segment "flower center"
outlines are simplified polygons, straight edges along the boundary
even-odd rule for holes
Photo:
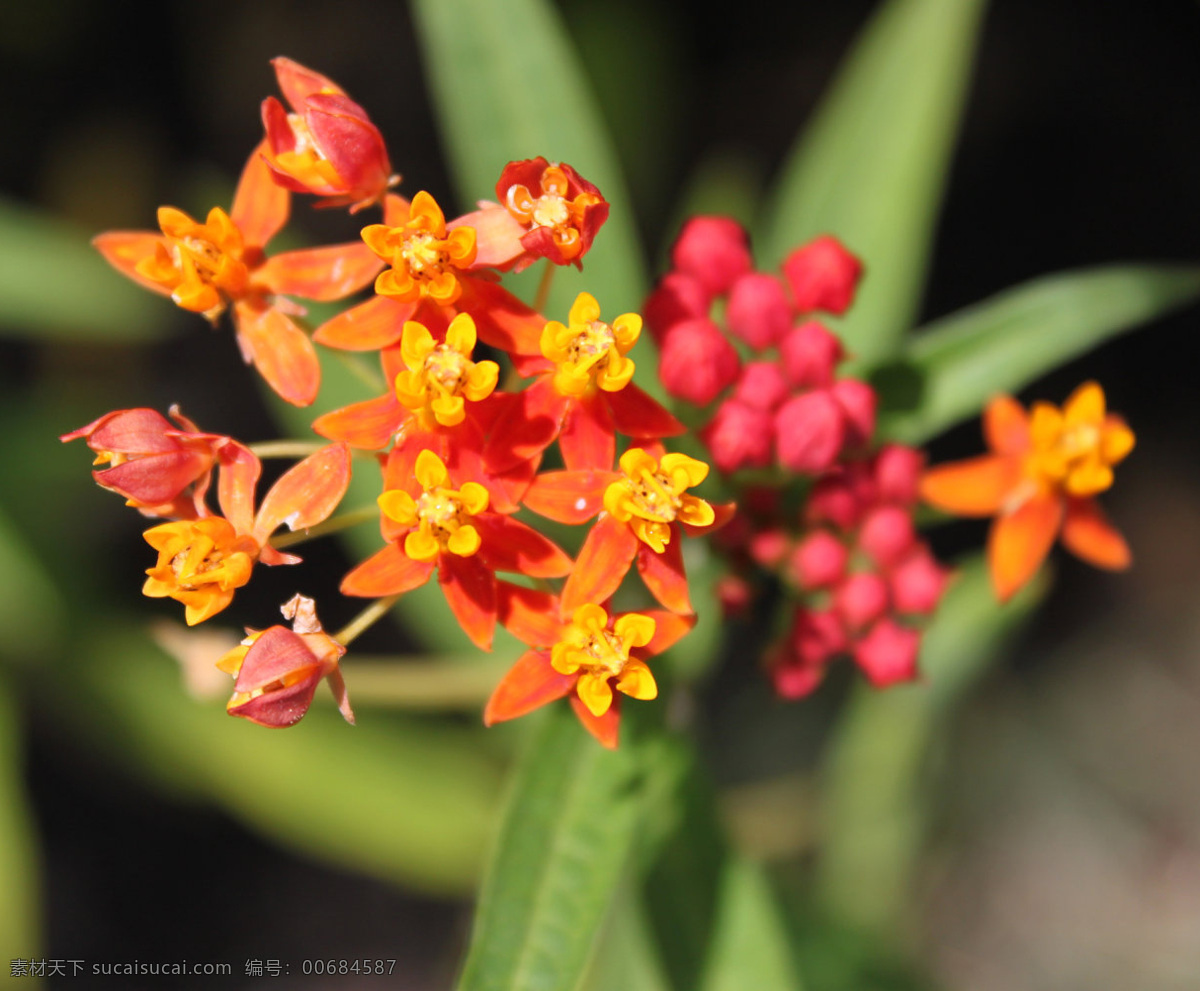
[[[147,570],[148,579],[143,589],[144,594],[154,597],[171,597],[186,604],[188,624],[198,622],[224,608],[232,599],[234,590],[248,583],[255,562],[261,549],[251,536],[237,533],[232,524],[220,517],[209,517],[200,520],[165,523],[146,531],[145,538],[159,553],[157,565]]]
[[[565,396],[580,397],[593,393],[597,388],[610,392],[620,391],[627,385],[634,373],[634,362],[626,356],[636,342],[641,331],[641,317],[635,314],[622,314],[611,325],[599,319],[600,309],[593,296],[581,292],[571,309],[568,324],[555,321],[548,322],[543,330],[540,344],[543,355],[557,365],[553,381],[556,391]]]
[[[424,369],[427,380],[432,381],[446,393],[453,393],[457,391],[471,363],[468,358],[449,345],[442,344],[435,347],[425,360]]]
[[[571,218],[570,206],[563,196],[551,193],[547,193],[535,200],[531,214],[533,227],[548,227],[555,228],[566,225]]]
[[[420,232],[404,239],[400,254],[412,275],[432,277],[442,271],[447,254],[442,248],[443,242],[426,232]]]

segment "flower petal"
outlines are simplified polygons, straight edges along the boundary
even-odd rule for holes
[[[536,578],[561,577],[570,573],[573,563],[564,551],[546,537],[527,525],[510,517],[488,512],[473,519],[482,539],[481,556],[488,567],[495,571],[515,572]]]
[[[479,339],[489,345],[514,355],[540,355],[540,337],[546,322],[544,317],[498,284],[478,278],[460,277],[459,282],[464,290],[457,304],[459,310],[472,313],[475,320]]]
[[[1112,570],[1124,570],[1132,564],[1131,552],[1124,538],[1111,523],[1096,501],[1092,499],[1070,499],[1068,503],[1062,533],[1062,543],[1075,555],[1095,566]]]
[[[251,154],[242,171],[229,217],[240,231],[246,248],[262,248],[286,224],[290,209],[290,193],[274,181],[274,174],[264,158],[264,152],[270,151],[265,138]]]
[[[497,584],[497,604],[499,621],[511,633],[528,646],[550,648],[562,638],[564,625],[559,616],[559,601],[555,596],[543,591],[519,586],[500,580]]]
[[[1010,396],[999,396],[990,401],[983,414],[983,431],[985,440],[991,450],[998,454],[1018,454],[1028,450],[1030,443],[1030,427],[1028,417],[1020,403]]]
[[[286,315],[274,306],[263,307],[240,302],[235,308],[235,323],[237,327],[239,344],[246,359],[252,363],[275,392],[282,398],[296,406],[310,406],[319,391],[321,372],[315,350],[307,334]]]
[[[675,613],[688,614],[694,612],[689,597],[687,580],[681,550],[679,527],[672,527],[673,534],[662,553],[657,553],[645,543],[638,541],[637,556],[638,571],[647,587],[660,604]]]
[[[574,687],[576,676],[560,674],[551,666],[548,653],[544,651],[529,651],[521,656],[496,687],[484,711],[483,722],[488,726],[524,715],[543,705],[568,695]]]
[[[415,561],[407,557],[395,543],[390,543],[350,571],[342,581],[340,588],[343,595],[366,597],[379,597],[404,593],[420,586],[427,581],[434,568],[434,563]]]
[[[538,475],[528,488],[522,501],[526,507],[539,514],[552,520],[570,525],[580,525],[595,516],[603,507],[603,497],[606,487],[620,476],[608,470],[584,469],[586,470],[548,472]]]
[[[351,460],[348,445],[339,442],[325,447],[301,461],[280,477],[264,497],[255,521],[254,535],[262,544],[279,526],[286,524],[291,531],[308,528],[326,519],[334,511],[344,495],[351,479]]]
[[[372,282],[384,264],[362,241],[282,253],[270,257],[254,274],[254,282],[271,292],[319,301],[339,300],[360,290]]]
[[[412,303],[402,304],[383,296],[375,296],[365,302],[344,311],[321,326],[314,332],[313,339],[318,343],[339,349],[357,351],[377,350],[394,344],[401,339],[404,323],[413,317],[416,305]]]
[[[960,515],[971,516],[986,516],[996,514],[1021,482],[1021,463],[1019,458],[997,455],[984,455],[930,468],[922,476],[919,490],[923,499],[937,508]]]
[[[369,450],[377,450],[387,447],[394,435],[410,414],[397,401],[394,390],[385,395],[353,404],[318,417],[312,424],[312,429],[318,434],[329,439],[343,441],[352,447]]]
[[[110,231],[93,238],[92,243],[107,261],[122,274],[148,289],[165,296],[171,296],[171,287],[143,276],[136,269],[143,260],[154,257],[159,245],[166,246],[166,240],[160,233],[148,231]]]
[[[683,615],[662,610],[640,610],[640,614],[654,620],[655,625],[654,634],[648,643],[631,651],[631,655],[643,658],[655,656],[667,650],[692,629],[697,621],[695,615]]]
[[[615,697],[605,713],[600,716],[594,716],[576,694],[569,699],[572,707],[586,730],[604,746],[609,749],[616,749],[619,741],[620,708],[621,698]]]
[[[621,583],[636,555],[639,541],[627,525],[618,521],[607,513],[602,513],[589,532],[571,573],[562,592],[562,610],[564,615],[570,615],[580,606],[589,603],[603,603],[614,593]]]
[[[605,393],[603,399],[600,393],[575,400],[568,407],[559,436],[559,444],[566,467],[570,470],[600,469],[607,470],[611,468],[615,454],[615,428]]]
[[[1064,501],[1057,496],[1039,495],[1025,501],[1016,511],[999,516],[992,525],[988,541],[988,561],[994,589],[1000,601],[1004,603],[1031,579],[1043,562],[1055,540],[1063,520]]]
[[[438,557],[438,577],[448,604],[467,636],[483,650],[491,650],[497,613],[495,576],[476,555],[461,557],[452,553],[440,553]]]
[[[637,438],[659,438],[683,434],[687,428],[660,404],[635,384],[631,383],[619,390],[608,394],[608,402],[616,430],[625,436]]]

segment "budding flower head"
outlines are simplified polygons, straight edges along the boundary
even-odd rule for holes
[[[794,308],[801,313],[819,310],[838,315],[842,314],[852,303],[858,280],[862,272],[861,262],[847,251],[835,237],[822,236],[794,251],[785,259],[782,268],[791,289]]]

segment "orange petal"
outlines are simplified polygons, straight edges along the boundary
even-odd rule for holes
[[[686,427],[660,404],[636,385],[630,383],[622,389],[608,394],[608,400],[616,430],[625,436],[639,438],[659,438],[679,435],[686,432]]]
[[[242,172],[229,216],[241,233],[246,248],[264,247],[287,221],[290,209],[290,192],[274,182],[274,174],[263,156],[270,150],[265,139],[251,154]]]
[[[654,620],[655,624],[654,634],[647,644],[631,651],[631,654],[642,658],[651,657],[666,651],[693,628],[696,622],[696,616],[679,614],[662,610],[639,610],[640,614]]]
[[[218,490],[218,502],[224,516],[238,533],[250,533],[253,527],[254,517],[255,488],[261,473],[261,462],[250,450],[239,443],[230,440],[218,448],[219,471]]]
[[[480,340],[491,346],[515,355],[540,355],[540,337],[546,322],[545,318],[498,284],[475,277],[463,277],[458,280],[464,291],[457,304],[461,311],[470,312],[475,320]]]
[[[1027,500],[1014,512],[999,516],[992,525],[988,541],[988,562],[994,588],[1000,601],[1005,602],[1031,579],[1044,561],[1062,525],[1064,509],[1063,499],[1052,496],[1036,496]]]
[[[1073,553],[1085,561],[1098,567],[1113,570],[1124,570],[1132,564],[1131,552],[1124,538],[1113,526],[1096,501],[1092,499],[1071,499],[1068,503],[1062,533],[1062,543]]]
[[[342,594],[363,597],[379,597],[404,593],[418,587],[426,582],[434,568],[433,562],[420,562],[410,559],[402,552],[397,544],[391,543],[350,571],[343,580],[340,587]]]
[[[626,524],[618,521],[606,513],[602,513],[589,532],[571,573],[562,592],[562,609],[564,615],[571,615],[578,606],[589,603],[602,604],[616,591],[633,562],[639,541]]]
[[[992,400],[985,409],[983,416],[983,431],[985,440],[991,450],[998,454],[1015,454],[1022,453],[1028,449],[1030,444],[1030,433],[1028,416],[1020,403],[1010,396],[999,396]]]
[[[478,555],[462,557],[452,553],[439,553],[437,560],[439,581],[451,610],[466,634],[481,649],[490,651],[497,617],[496,582],[494,574],[483,564]]]
[[[693,612],[689,597],[687,580],[681,550],[681,534],[676,526],[662,553],[657,553],[645,543],[638,541],[637,556],[638,571],[649,590],[660,603],[674,613],[689,614]]]
[[[605,713],[599,716],[593,715],[579,697],[574,695],[569,699],[572,707],[586,730],[604,746],[609,749],[616,749],[619,741],[620,706],[621,700],[620,696],[615,696],[612,703]]]
[[[415,309],[415,303],[402,304],[382,296],[375,296],[365,302],[350,308],[325,323],[314,332],[313,338],[316,342],[330,347],[355,351],[377,350],[397,343],[401,339],[404,323],[411,318]]]
[[[278,479],[265,496],[255,521],[254,535],[262,544],[279,527],[285,524],[293,531],[306,529],[326,519],[334,511],[344,495],[351,479],[351,460],[348,445],[336,442],[316,452],[294,466]]]
[[[996,514],[1021,481],[1021,464],[1018,458],[998,455],[986,455],[934,467],[927,470],[921,478],[920,492],[923,499],[937,508],[960,515],[971,516],[986,516]]]
[[[484,458],[492,471],[501,472],[537,456],[551,444],[559,432],[569,401],[556,392],[548,379],[540,379],[518,394],[507,399],[508,411],[497,418],[496,424],[484,452]]]
[[[472,268],[506,268],[523,255],[525,250],[521,241],[527,230],[502,205],[492,204],[455,219],[447,224],[448,231],[460,226],[470,226],[476,231],[476,256]]]
[[[484,711],[483,721],[487,726],[521,716],[545,704],[563,697],[573,689],[577,675],[562,675],[551,666],[548,653],[543,651],[529,651],[521,656],[496,687]]]
[[[288,252],[270,257],[254,274],[255,283],[274,293],[299,296],[309,300],[326,301],[339,300],[368,286],[383,267],[383,263],[362,241]]]
[[[489,568],[495,571],[515,572],[536,578],[562,577],[572,570],[572,561],[557,545],[532,528],[510,517],[488,512],[473,519],[483,542],[480,553]]]
[[[610,470],[615,456],[615,429],[607,400],[599,394],[572,401],[567,410],[559,436],[559,445],[566,467],[571,470],[599,469]]]
[[[159,245],[166,246],[166,239],[158,233],[147,231],[110,231],[93,238],[92,243],[107,261],[122,274],[146,288],[165,296],[170,296],[173,290],[169,287],[138,274],[137,267],[140,262],[154,256]]]
[[[603,496],[605,487],[620,476],[611,471],[587,469],[576,471],[560,471],[543,473],[535,478],[524,495],[523,504],[535,512],[552,520],[570,525],[579,525],[596,516],[603,507]]]
[[[276,57],[271,60],[271,64],[275,71],[279,87],[295,112],[302,112],[307,96],[319,93],[327,93],[344,95],[344,91],[327,77],[310,69],[286,57]]]
[[[535,647],[551,647],[562,638],[564,626],[559,617],[559,602],[557,597],[547,592],[515,585],[500,580],[497,584],[497,604],[499,621],[511,633],[527,645]]]
[[[378,398],[362,401],[318,417],[313,423],[312,428],[316,433],[329,439],[343,441],[355,448],[370,450],[382,449],[390,443],[393,435],[410,415],[399,403],[393,390]]]
[[[295,406],[308,406],[314,401],[319,390],[321,374],[320,365],[310,338],[292,319],[275,307],[260,308],[239,302],[235,309],[235,321],[242,352],[279,396]]]

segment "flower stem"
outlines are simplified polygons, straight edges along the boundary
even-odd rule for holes
[[[547,259],[544,264],[542,275],[534,300],[533,309],[540,313],[544,312],[548,302],[548,298],[553,281],[557,266]]]
[[[281,440],[262,442],[248,445],[251,452],[260,458],[281,458],[306,457],[316,452],[328,444],[324,441]]]
[[[281,549],[329,534],[377,518],[379,510],[376,506],[368,506],[339,514],[309,528],[290,533],[282,533],[271,538],[270,545],[277,549]]]
[[[353,620],[337,633],[333,635],[333,639],[344,646],[348,645],[362,633],[385,615],[399,598],[398,594],[381,598],[369,605]]]
[[[374,658],[351,655],[339,665],[348,679],[355,703],[402,709],[443,710],[469,710],[481,707],[503,675],[505,667],[491,662],[479,663],[479,657],[465,658],[448,657],[433,659],[397,656]]]

